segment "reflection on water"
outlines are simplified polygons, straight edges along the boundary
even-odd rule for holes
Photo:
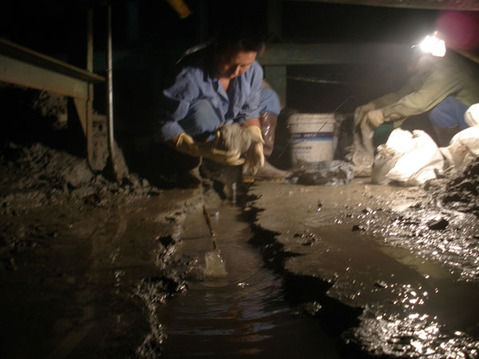
[[[168,337],[164,346],[164,358],[177,357],[189,358],[194,357],[217,358],[248,357],[273,358],[337,358],[334,342],[324,334],[317,319],[293,315],[292,310],[283,299],[281,278],[264,268],[262,259],[255,249],[247,243],[250,234],[248,224],[240,221],[236,218],[240,211],[235,208],[222,208],[212,216],[216,234],[216,241],[226,268],[227,275],[222,277],[206,277],[191,284],[187,293],[171,299],[159,312],[160,320],[164,325]],[[191,214],[185,222],[185,230],[182,250],[201,259],[211,246],[208,229],[200,212]]]

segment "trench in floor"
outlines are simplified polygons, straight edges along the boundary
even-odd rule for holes
[[[198,279],[191,282],[188,291],[169,300],[157,313],[167,335],[163,350],[164,357],[169,358],[179,357],[188,358],[196,357],[223,358],[227,357],[298,358],[339,357],[335,339],[324,332],[318,320],[301,312],[298,308],[292,307],[286,300],[281,276],[266,267],[258,249],[250,244],[249,240],[253,235],[249,224],[241,219],[240,209],[232,206],[224,206],[218,209],[207,209],[210,216],[220,257],[223,261],[226,274],[216,273],[205,275],[205,253],[213,252],[213,244],[205,218],[201,210],[196,210],[185,219],[183,239],[178,250],[195,258],[202,275]]]

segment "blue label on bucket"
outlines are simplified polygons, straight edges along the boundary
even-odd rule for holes
[[[305,141],[326,141],[333,140],[333,132],[306,132],[304,133],[296,133],[292,134],[292,141],[298,142]]]

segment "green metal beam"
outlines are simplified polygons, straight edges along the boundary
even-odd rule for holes
[[[282,43],[280,44],[268,44],[266,50],[258,59],[261,64],[266,66],[295,65],[347,64],[370,63],[381,62],[393,58],[403,57],[409,50],[411,45],[399,44],[379,44],[375,43],[355,44],[337,44],[339,43],[311,44]]]
[[[282,43],[280,44],[269,44],[263,54],[258,57],[258,61],[265,67],[265,75],[266,79],[277,92],[281,102],[282,106],[287,106],[287,67],[297,65],[318,65],[341,64],[382,63],[403,57],[409,52],[410,45],[401,44],[371,43],[360,44],[338,43],[317,44],[313,43],[309,44]]]

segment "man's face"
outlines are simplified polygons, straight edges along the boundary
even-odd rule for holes
[[[220,78],[232,79],[236,77],[241,75],[247,71],[255,60],[258,53],[254,51],[248,52],[244,52],[240,51],[240,52],[229,53],[219,56],[217,66],[217,73]]]

